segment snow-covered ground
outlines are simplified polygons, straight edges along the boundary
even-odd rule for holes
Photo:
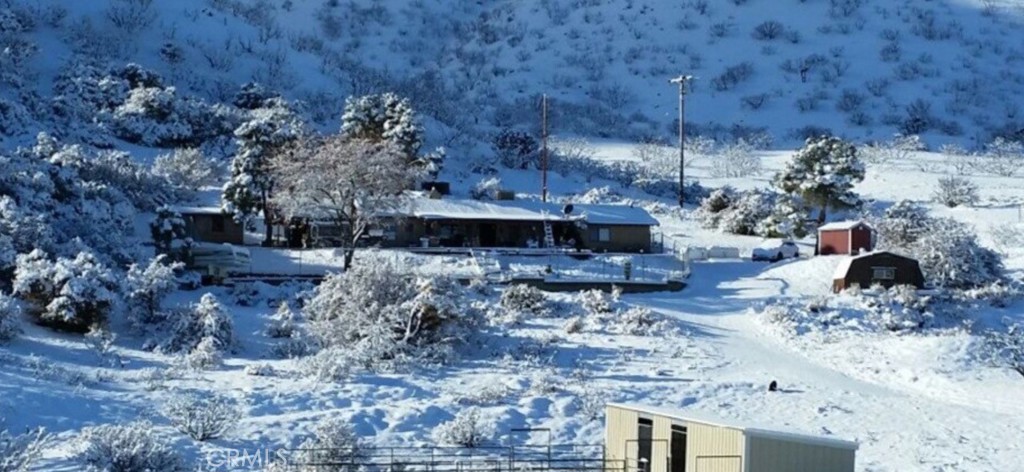
[[[1024,405],[1019,400],[1023,380],[1013,371],[995,369],[972,357],[975,338],[965,330],[952,329],[912,335],[839,329],[794,336],[754,314],[762,304],[781,298],[805,304],[826,295],[838,257],[822,257],[768,264],[737,260],[695,262],[685,291],[623,296],[623,304],[645,306],[667,317],[675,332],[643,338],[599,329],[568,334],[563,328],[566,314],[560,310],[501,329],[487,329],[453,364],[392,374],[358,374],[343,383],[318,382],[302,374],[300,361],[272,357],[273,342],[262,333],[275,308],[259,297],[234,306],[235,296],[225,287],[175,293],[167,304],[193,303],[208,291],[229,305],[240,346],[218,370],[196,371],[175,367],[175,358],[143,350],[141,340],[126,333],[114,343],[121,365],[111,368],[79,337],[32,327],[0,352],[7,368],[0,370],[0,409],[10,430],[43,425],[61,441],[46,451],[40,470],[81,470],[73,459],[76,433],[91,425],[150,417],[159,433],[196,461],[225,448],[294,447],[318,418],[345,418],[358,434],[379,445],[417,445],[431,442],[431,430],[469,405],[479,405],[500,436],[515,427],[551,427],[555,443],[599,443],[602,439],[602,418],[587,415],[585,406],[596,401],[634,402],[704,411],[722,417],[859,441],[858,471],[962,470],[1003,471],[1018,468],[1024,434]],[[949,210],[928,204],[933,180],[942,175],[940,155],[921,153],[908,162],[882,167],[869,166],[867,179],[856,189],[882,207],[904,198],[922,202],[931,211],[973,224],[985,239],[994,224],[1014,222],[1024,179],[976,177],[985,200],[978,207]],[[183,389],[220,393],[240,401],[245,412],[238,427],[222,439],[196,443],[177,433],[157,411],[175,391]],[[749,250],[760,238],[724,235],[700,228],[688,208],[680,212],[648,196],[643,201],[655,209],[665,235],[680,245],[730,245]],[[398,251],[362,251],[356,262],[390,263],[431,273],[476,275],[481,268],[468,257],[414,255]],[[300,272],[338,268],[337,255],[328,250],[294,251],[254,248],[254,261]],[[619,274],[614,257],[574,266],[568,258],[506,257],[497,264],[526,273],[541,273],[547,263],[566,273]],[[691,172],[708,186],[762,187],[789,154],[780,152],[764,156],[764,172],[752,179],[713,179],[696,163]],[[990,310],[986,317],[1023,319],[1024,302]],[[578,193],[582,183],[560,177],[553,180],[555,195]],[[1019,276],[1024,264],[1020,248],[1008,248],[1006,262],[1012,275]],[[530,173],[509,172],[505,181],[531,191]],[[269,364],[274,372],[267,376],[246,375],[247,366]],[[269,298],[293,295],[298,288],[265,289]],[[657,256],[645,256],[651,269],[673,270]],[[781,391],[768,394],[766,385],[778,380]],[[556,302],[570,303],[571,295],[551,295]],[[617,154],[625,144],[598,151]]]

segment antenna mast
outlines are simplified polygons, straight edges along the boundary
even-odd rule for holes
[[[548,158],[547,141],[548,137],[547,124],[547,97],[545,93],[542,97],[542,145],[541,156],[542,178],[542,201],[547,202],[548,186],[547,178]]]

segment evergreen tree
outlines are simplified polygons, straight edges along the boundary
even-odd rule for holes
[[[775,176],[774,185],[784,193],[795,196],[799,196],[808,207],[820,209],[816,220],[820,226],[826,221],[828,209],[842,209],[856,207],[860,201],[859,196],[852,191],[853,185],[864,179],[865,169],[858,157],[856,148],[851,144],[835,137],[825,136],[808,139],[804,147],[795,154],[784,170]]]
[[[231,164],[231,178],[223,187],[222,206],[225,211],[234,215],[236,221],[243,222],[249,221],[257,213],[262,212],[266,223],[265,245],[270,245],[272,237],[272,215],[268,204],[274,188],[274,181],[270,168],[271,161],[276,154],[287,148],[300,135],[301,123],[283,100],[269,99],[266,106],[253,111],[250,119],[234,131],[238,146],[238,150]]]
[[[359,97],[350,97],[346,100],[342,122],[342,135],[348,139],[359,139],[374,142],[386,141],[399,147],[410,162],[417,160],[417,154],[423,143],[424,131],[408,99],[403,99],[392,93],[374,94]]]

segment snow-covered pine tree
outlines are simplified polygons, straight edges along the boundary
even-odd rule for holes
[[[172,262],[166,255],[158,255],[144,267],[137,264],[130,265],[126,278],[126,294],[130,304],[128,315],[129,320],[137,326],[157,321],[162,301],[167,295],[177,287],[175,270],[182,268],[184,264]]]
[[[152,172],[168,181],[177,188],[186,190],[190,192],[194,192],[207,185],[211,185],[217,181],[219,171],[217,166],[212,160],[205,156],[201,150],[196,148],[179,148],[170,153],[160,155],[155,160],[152,167]]]
[[[283,100],[271,99],[266,101],[266,107],[253,110],[250,119],[237,128],[234,133],[239,148],[231,163],[230,178],[223,188],[222,206],[225,211],[234,215],[236,221],[245,222],[250,220],[261,211],[267,223],[264,244],[270,245],[272,237],[272,217],[268,204],[274,189],[274,177],[270,170],[270,163],[274,156],[286,151],[301,134],[302,125],[300,121]]]
[[[817,220],[819,225],[825,223],[829,209],[845,209],[857,206],[860,201],[859,196],[852,191],[853,185],[864,179],[865,169],[858,157],[856,148],[852,144],[835,137],[824,136],[819,138],[808,139],[804,147],[795,154],[784,170],[775,176],[774,184],[781,192],[800,196],[807,205],[819,209]]]
[[[787,194],[778,194],[774,203],[774,207],[769,215],[758,223],[755,230],[756,234],[766,237],[802,238],[811,232],[808,222],[808,209],[799,195]]]
[[[375,142],[387,141],[399,147],[403,152],[409,162],[417,160],[419,151],[424,139],[424,130],[408,99],[401,98],[392,93],[366,95],[359,97],[349,97],[346,101],[342,118],[341,134],[348,139],[360,139]]]
[[[178,212],[173,210],[166,206],[163,206],[157,209],[155,218],[150,224],[151,235],[157,255],[169,255],[173,252],[174,240],[187,241],[187,231],[185,222],[182,216]]]

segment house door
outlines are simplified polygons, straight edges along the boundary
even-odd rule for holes
[[[671,442],[670,446],[671,468],[670,472],[685,472],[686,470],[687,431],[685,426],[673,425],[671,431]]]
[[[484,223],[479,225],[479,243],[481,247],[496,247],[497,229],[495,224]]]

